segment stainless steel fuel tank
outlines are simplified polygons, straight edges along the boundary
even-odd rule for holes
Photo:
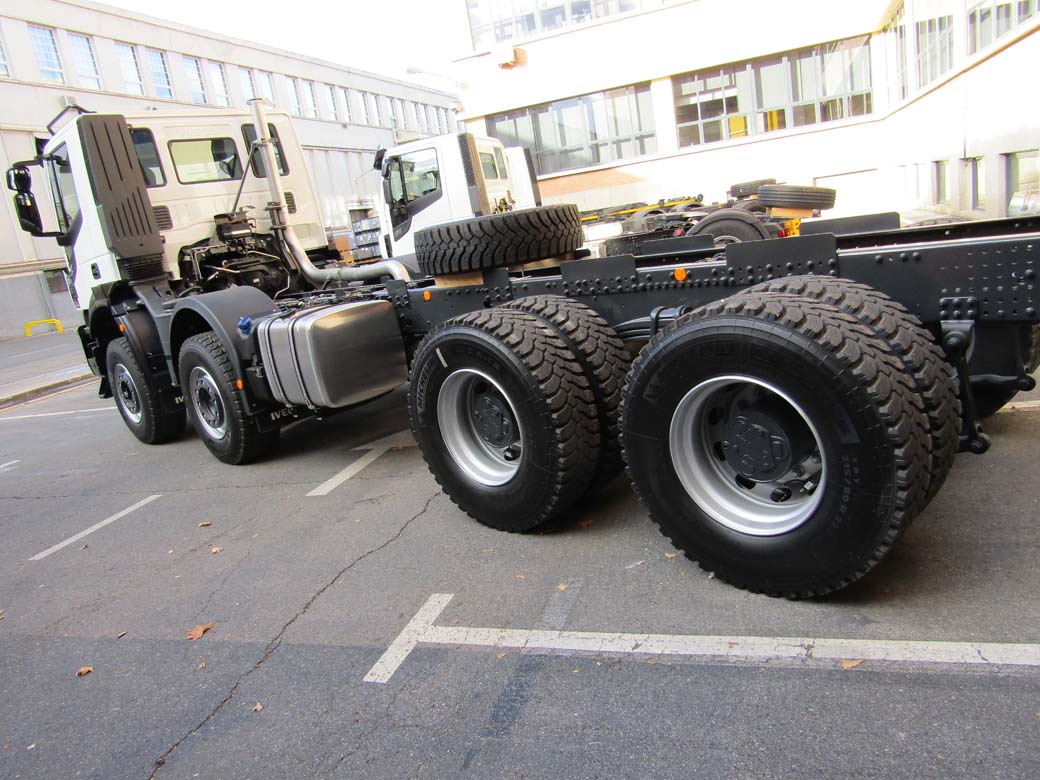
[[[315,408],[335,408],[361,403],[390,391],[408,379],[405,352],[396,315],[389,301],[360,301],[318,307],[262,320],[256,327],[266,377],[274,397],[285,404]]]

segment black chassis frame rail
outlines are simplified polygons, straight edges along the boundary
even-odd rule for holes
[[[653,254],[567,261],[551,271],[525,275],[502,268],[483,271],[483,283],[466,286],[437,286],[431,281],[416,283],[390,282],[386,289],[396,308],[406,342],[415,342],[437,325],[453,317],[527,296],[553,294],[580,300],[596,310],[627,341],[649,339],[664,321],[763,281],[804,274],[843,277],[864,283],[894,298],[924,322],[942,344],[959,373],[964,404],[962,449],[983,453],[989,446],[977,423],[970,389],[973,383],[1032,389],[1035,383],[1023,368],[1022,327],[1040,323],[1040,216],[905,229],[835,235],[829,233],[728,245],[724,251],[682,238],[657,243]],[[967,362],[975,363],[976,334],[982,330],[988,335],[979,348],[989,353],[981,356],[988,373],[972,378]]]

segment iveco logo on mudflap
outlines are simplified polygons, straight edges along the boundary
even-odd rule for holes
[[[282,409],[270,413],[270,420],[276,420],[287,417],[292,416],[291,410],[286,409]]]

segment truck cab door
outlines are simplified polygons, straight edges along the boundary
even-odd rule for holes
[[[383,165],[383,178],[384,220],[389,222],[389,240],[394,257],[414,253],[414,232],[423,228],[452,220],[449,201],[444,196],[442,181],[443,169],[436,149],[432,147],[385,158]]]

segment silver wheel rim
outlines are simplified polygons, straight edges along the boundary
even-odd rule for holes
[[[223,399],[216,382],[207,370],[200,366],[192,367],[189,377],[190,394],[197,419],[208,436],[214,440],[220,440],[226,436],[228,429],[228,419]]]
[[[822,501],[827,470],[820,437],[809,416],[790,396],[769,383],[749,376],[731,375],[708,379],[690,390],[677,405],[669,428],[669,445],[673,467],[689,497],[714,520],[730,529],[753,536],[774,536],[790,532],[807,522]]]
[[[140,393],[132,376],[124,364],[118,363],[114,371],[114,392],[119,406],[128,419],[135,424],[140,424],[143,418],[143,414]]]
[[[482,372],[472,369],[459,369],[450,374],[442,384],[437,402],[437,418],[442,438],[449,453],[457,465],[469,478],[482,485],[499,486],[509,482],[517,474],[522,458],[522,432],[514,404],[498,382]]]

